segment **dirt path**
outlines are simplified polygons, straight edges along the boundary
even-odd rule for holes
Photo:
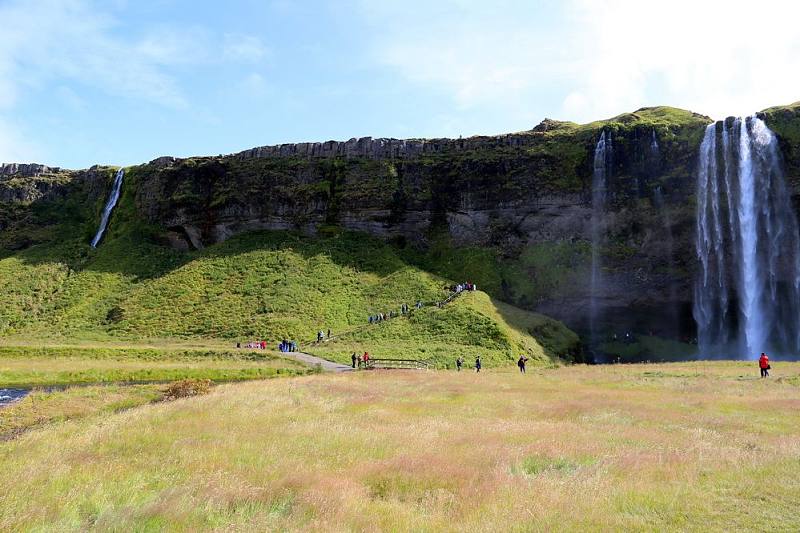
[[[302,352],[289,352],[287,353],[281,353],[282,356],[313,366],[319,364],[324,371],[333,372],[345,372],[354,370],[351,366],[344,365],[330,361]]]

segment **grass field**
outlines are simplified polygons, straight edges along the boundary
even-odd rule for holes
[[[244,350],[126,348],[59,346],[48,347],[0,346],[0,385],[7,387],[20,387],[61,386],[81,384],[163,382],[186,378],[207,379],[214,381],[236,381],[250,379],[260,379],[282,375],[299,375],[310,371],[304,365],[271,352]]]
[[[565,530],[712,531],[791,531],[800,529],[796,508],[800,495],[800,364],[777,363],[770,380],[759,380],[753,363],[676,363],[659,365],[575,366],[536,370],[523,377],[515,372],[367,372],[221,385],[206,396],[158,404],[51,425],[0,444],[0,485],[13,488],[0,494],[0,530],[210,530],[561,531]]]

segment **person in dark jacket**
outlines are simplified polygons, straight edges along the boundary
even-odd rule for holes
[[[357,363],[357,356],[355,352],[353,352],[351,357],[352,361],[352,368],[354,368],[355,370]]]
[[[476,372],[480,372],[482,365],[480,356],[477,356],[475,363],[475,366]]]
[[[463,358],[460,356],[458,356],[456,360],[456,363],[457,371],[461,371],[463,364]]]
[[[528,359],[523,355],[521,355],[517,363],[520,371],[522,374],[526,373],[526,363]]]

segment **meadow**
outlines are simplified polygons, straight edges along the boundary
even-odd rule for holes
[[[760,380],[753,363],[686,363],[538,368],[525,375],[502,369],[483,373],[443,371],[379,371],[323,375],[219,385],[206,395],[50,424],[0,444],[0,485],[13,488],[0,494],[0,528],[4,530],[179,530],[562,531],[571,530],[668,531],[791,531],[800,528],[796,507],[800,494],[800,363],[776,363],[771,379]]]

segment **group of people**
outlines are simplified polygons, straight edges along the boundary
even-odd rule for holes
[[[297,352],[297,346],[296,342],[284,339],[278,346],[279,351],[286,353],[291,352]]]
[[[365,351],[363,355],[359,355],[355,352],[353,352],[351,357],[352,361],[352,368],[356,369],[357,368],[368,367],[368,363],[370,359],[369,353]]]
[[[324,339],[325,340],[326,336],[324,331],[320,330],[317,334],[317,343],[321,343]],[[331,331],[329,328],[327,331],[327,337],[329,340],[332,336]]]
[[[243,348],[252,349],[261,349],[263,350],[267,348],[267,341],[252,341],[245,344]],[[241,348],[242,346],[240,342],[237,341],[236,348]]]
[[[464,360],[462,356],[458,356],[456,360],[456,368],[459,373],[462,369],[464,364]],[[476,372],[480,372],[482,367],[481,357],[477,355],[475,362],[474,369],[475,367]]]
[[[476,291],[478,287],[474,284],[469,282],[465,282],[450,287],[451,291],[456,294],[458,294],[464,291]]]
[[[517,362],[520,372],[524,374],[526,371],[526,364],[529,359],[525,355],[521,355]],[[456,368],[459,373],[462,369],[464,364],[464,360],[462,356],[458,356],[456,360]],[[476,372],[480,372],[482,368],[482,364],[481,357],[477,355],[474,367]]]
[[[278,350],[285,353],[290,352],[296,352],[298,347],[296,342],[283,339],[278,346]],[[245,344],[243,348],[250,349],[256,349],[267,350],[267,341],[250,341]],[[236,348],[242,348],[242,342],[236,342]]]

